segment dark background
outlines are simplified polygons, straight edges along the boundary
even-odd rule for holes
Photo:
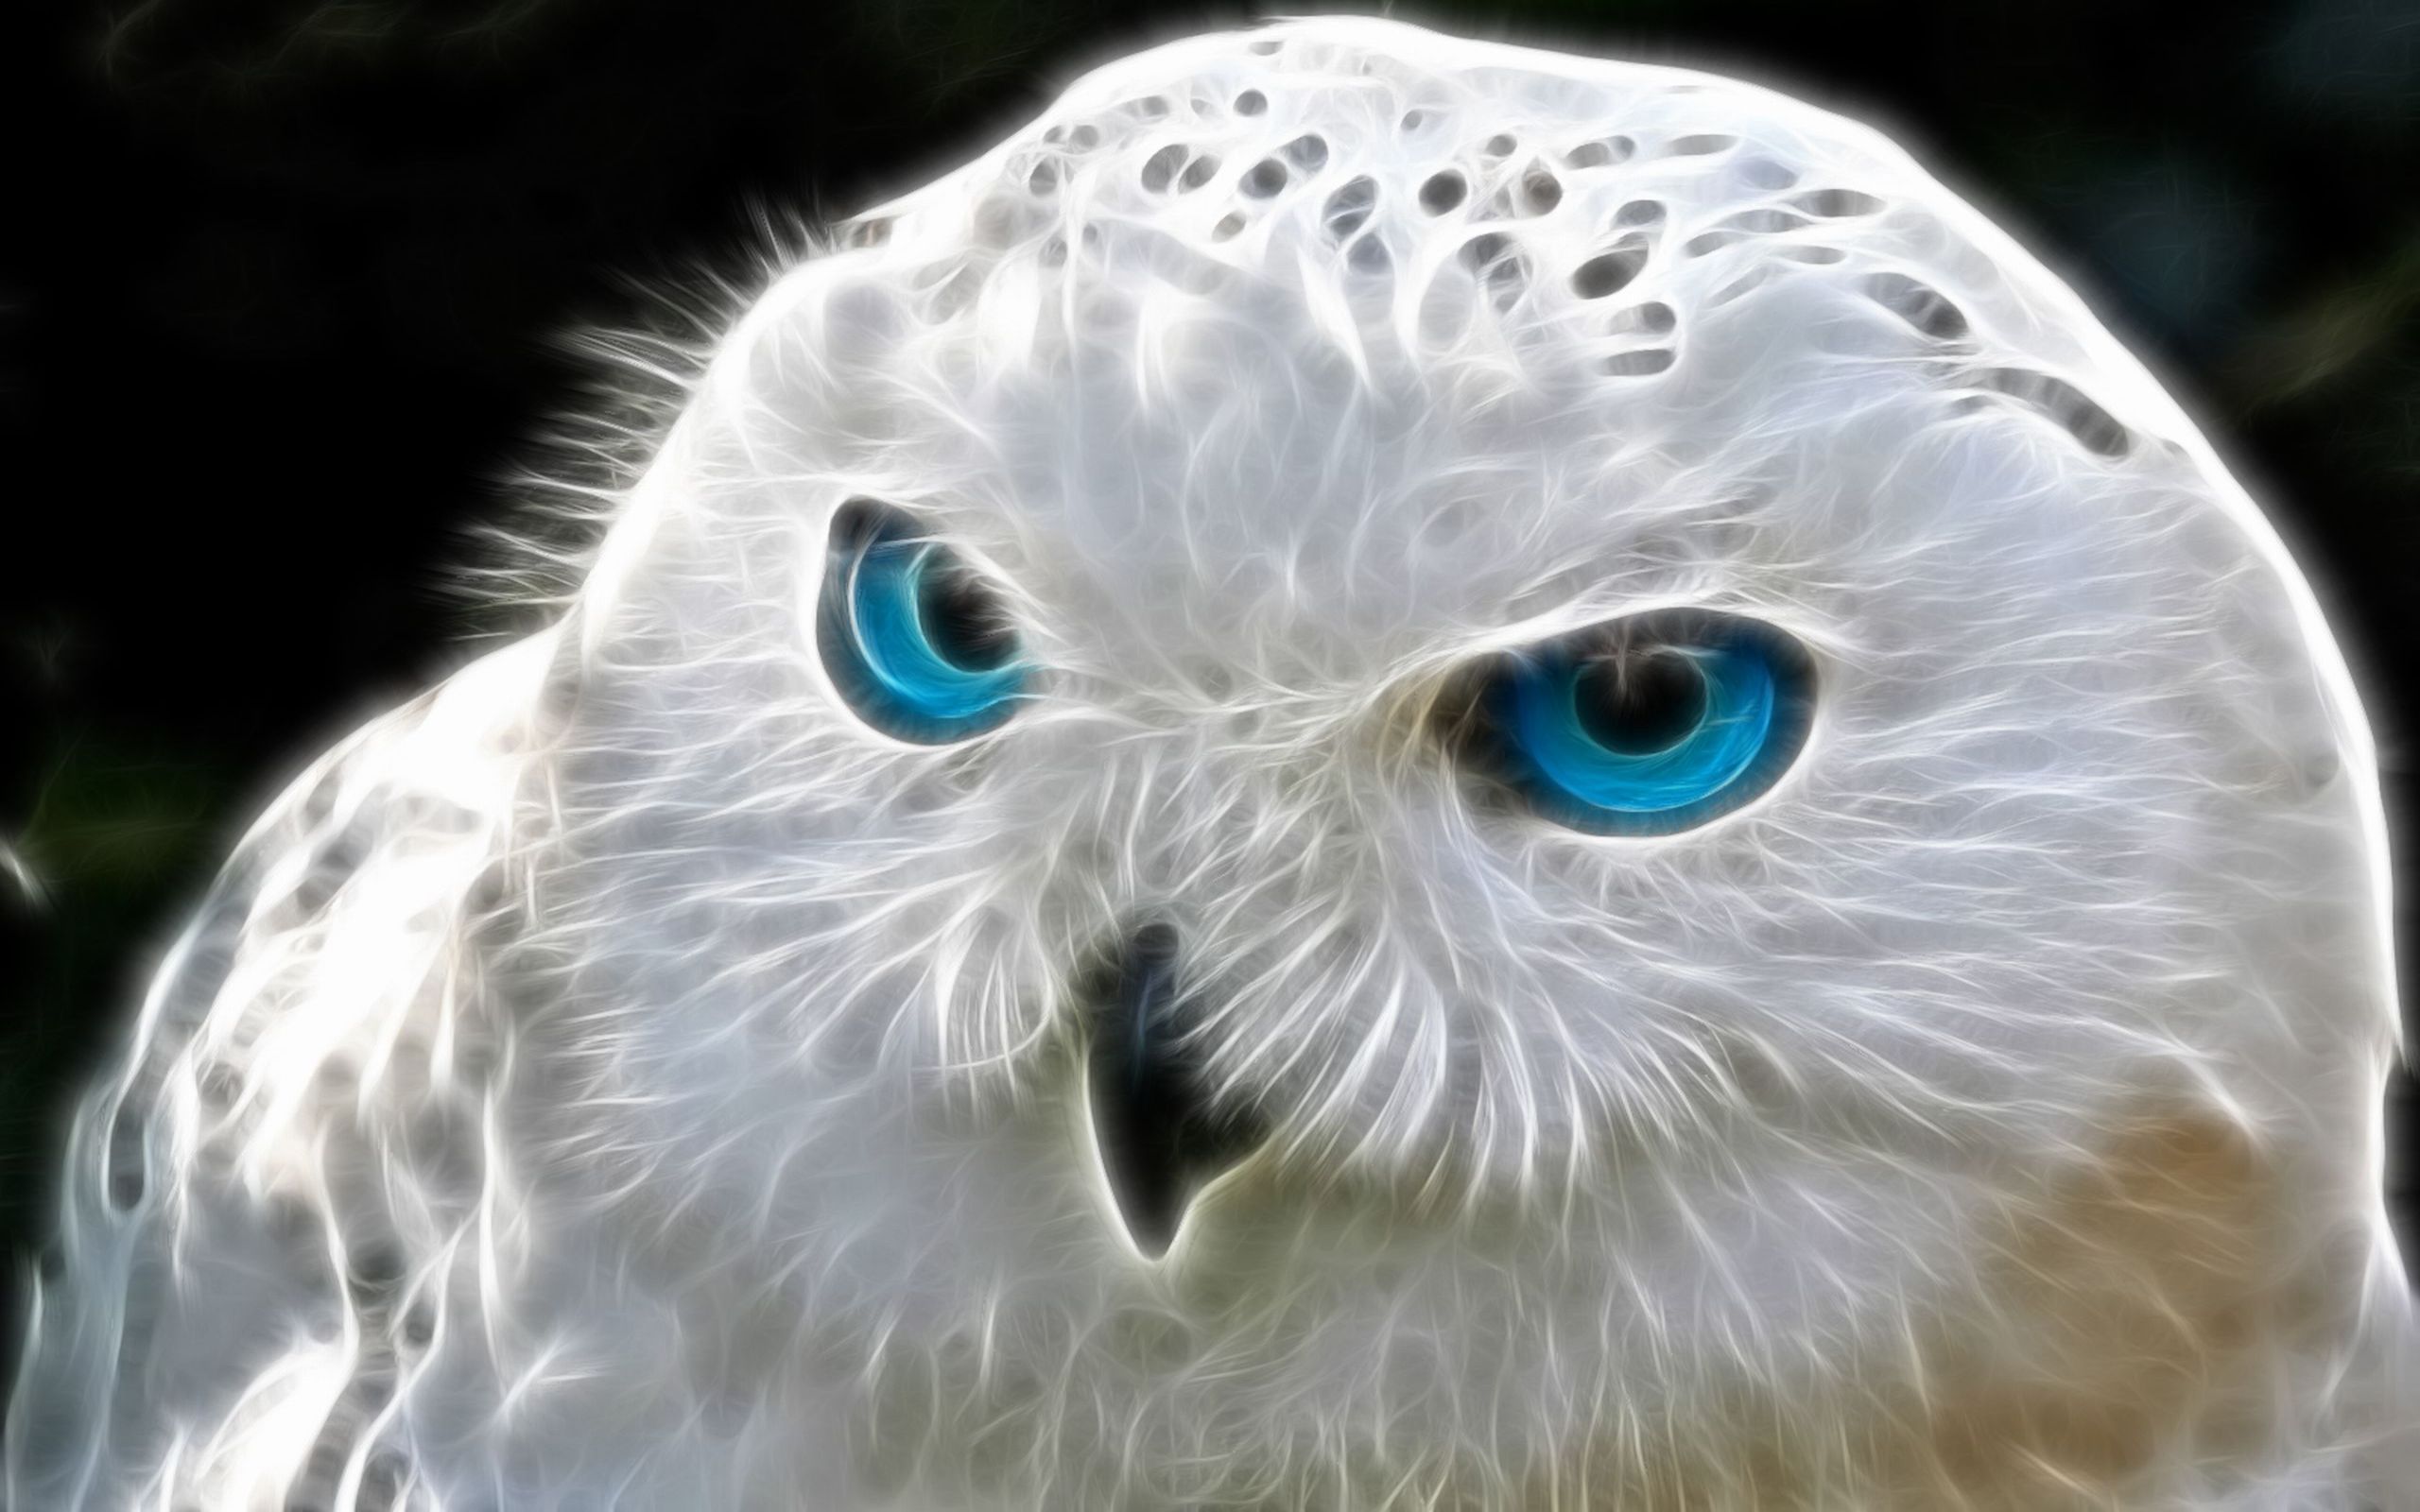
[[[1243,8],[1133,9],[1095,0],[112,0],[11,16],[0,60],[0,1252],[26,1257],[45,1233],[63,1105],[128,1021],[149,967],[226,847],[285,779],[342,730],[462,661],[477,620],[448,589],[477,556],[463,532],[510,512],[515,472],[561,462],[536,439],[552,418],[592,404],[598,369],[564,354],[563,333],[662,319],[646,288],[696,287],[700,269],[751,280],[762,213],[844,215],[979,152],[1083,68],[1169,35],[1246,20]],[[1745,74],[1876,122],[2044,254],[2177,388],[2273,516],[2331,606],[2381,734],[2391,816],[2416,854],[2410,732],[2420,729],[2420,678],[2405,654],[2420,507],[2420,0],[2147,5],[2113,0],[1607,1],[1424,6],[1398,13],[1451,30]]]

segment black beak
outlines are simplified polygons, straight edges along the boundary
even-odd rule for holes
[[[1185,1054],[1179,936],[1173,926],[1158,921],[1138,927],[1123,941],[1100,997],[1100,1014],[1092,1038],[1090,1085],[1094,1128],[1112,1194],[1135,1246],[1153,1259],[1165,1254],[1193,1196],[1214,1177],[1238,1160],[1255,1137],[1247,1120],[1219,1113],[1207,1105],[1198,1070]]]

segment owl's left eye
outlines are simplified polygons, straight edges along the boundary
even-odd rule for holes
[[[850,707],[873,728],[902,741],[938,745],[961,740],[1005,722],[1023,694],[1028,675],[1008,623],[981,581],[942,544],[921,535],[904,516],[861,502],[847,507],[836,521],[818,617],[818,644],[827,673]]]
[[[1539,815],[1587,833],[1667,835],[1703,824],[1763,794],[1791,766],[1810,728],[1814,692],[1812,660],[1796,641],[1771,626],[1733,616],[1673,610],[1616,621],[1503,659],[1484,671],[1470,707],[1472,746],[1487,767]]]

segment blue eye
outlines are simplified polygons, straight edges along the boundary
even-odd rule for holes
[[[1756,622],[1703,612],[1672,612],[1619,621],[1510,657],[1490,671],[1480,691],[1479,724],[1489,765],[1541,816],[1588,833],[1665,835],[1703,824],[1765,792],[1795,760],[1812,721],[1812,662],[1794,639]]]
[[[834,526],[828,570],[819,609],[818,642],[826,673],[854,711],[870,725],[893,738],[922,744],[948,744],[996,727],[1011,714],[1028,678],[1012,635],[979,582],[939,543],[921,537],[902,516],[859,503],[844,509]]]

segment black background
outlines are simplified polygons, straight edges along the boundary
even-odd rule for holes
[[[1083,68],[1162,38],[1248,19],[1241,8],[1127,9],[1095,1],[630,0],[113,0],[17,15],[0,47],[0,842],[34,881],[0,883],[0,1247],[26,1257],[45,1232],[61,1108],[104,1048],[116,1042],[169,931],[255,809],[328,740],[463,660],[476,621],[447,590],[475,555],[462,532],[510,512],[514,472],[557,462],[535,439],[552,418],[592,404],[596,369],[564,354],[565,332],[658,320],[648,289],[696,286],[700,269],[750,280],[764,213],[844,215],[978,153]],[[1430,5],[1399,15],[1467,33],[1741,73],[1876,122],[2019,232],[2171,381],[2276,520],[2331,607],[2380,732],[2392,817],[2413,850],[2410,743],[2420,688],[2404,648],[2420,509],[2420,0],[2288,0],[2238,7],[2088,0]]]

